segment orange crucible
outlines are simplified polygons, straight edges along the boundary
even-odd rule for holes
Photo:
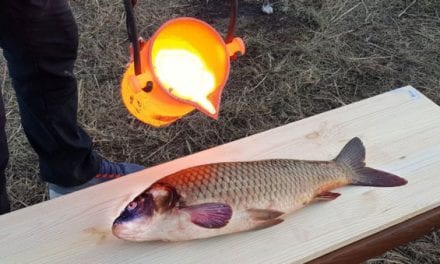
[[[221,95],[228,78],[230,69],[230,58],[238,53],[244,54],[245,48],[243,41],[237,37],[227,44],[216,30],[206,23],[195,18],[183,17],[170,20],[160,27],[140,50],[141,74],[135,76],[133,63],[131,63],[124,74],[121,85],[122,99],[129,112],[143,122],[158,127],[169,125],[195,109],[199,110],[214,119],[218,119]]]

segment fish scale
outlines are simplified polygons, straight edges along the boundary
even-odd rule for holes
[[[238,204],[233,205],[238,208],[257,206],[263,201],[264,204],[274,200],[281,202],[287,206],[295,201],[296,196],[307,196],[312,197],[314,193],[322,184],[330,181],[334,181],[339,178],[348,179],[347,170],[334,162],[327,162],[313,161],[307,162],[296,160],[266,160],[260,161],[209,164],[201,166],[190,168],[168,176],[158,181],[158,183],[165,183],[175,187],[177,191],[188,205],[206,202],[225,202],[232,199]]]

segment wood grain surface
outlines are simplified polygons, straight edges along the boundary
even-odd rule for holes
[[[0,217],[0,263],[299,263],[309,261],[360,240],[440,206],[440,108],[412,87],[405,87],[252,136],[160,165],[116,180],[7,214]],[[201,240],[176,243],[156,242],[138,243],[119,240],[111,235],[111,223],[126,203],[156,180],[178,170],[195,165],[223,161],[239,161],[272,158],[289,158],[322,160],[333,159],[345,143],[355,136],[361,137],[367,150],[367,166],[386,170],[406,178],[409,182],[406,186],[395,188],[380,188],[356,186],[348,186],[338,190],[342,195],[333,201],[315,203],[290,215],[283,224],[267,229]]]

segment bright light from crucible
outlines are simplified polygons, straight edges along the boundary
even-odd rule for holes
[[[156,74],[163,85],[172,94],[180,98],[194,102],[207,111],[212,114],[216,114],[216,110],[214,106],[207,97],[215,90],[215,79],[214,75],[206,66],[202,59],[194,53],[184,49],[161,49],[158,52],[153,63]]]

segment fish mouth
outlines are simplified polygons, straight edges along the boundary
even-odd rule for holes
[[[113,224],[112,228],[112,232],[114,236],[120,239],[127,241],[135,241],[137,242],[146,241],[146,239],[142,237],[142,235],[138,233],[134,233],[133,230],[132,230],[123,224]]]
[[[130,231],[126,224],[121,218],[122,217],[119,217],[115,219],[112,226],[112,231],[113,235],[120,239],[124,239],[125,240],[129,239],[130,235]]]
[[[112,228],[112,232],[114,236],[120,239],[130,241],[135,240],[135,238],[128,228],[126,227],[122,224],[113,224]]]
[[[138,227],[146,224],[145,223],[141,223],[130,221],[132,222],[127,222],[117,218],[114,222],[112,226],[112,234],[116,237],[123,240],[130,241],[145,241],[144,234],[144,230],[141,230],[143,229]]]
[[[112,231],[113,235],[120,239],[124,239],[124,236],[122,234],[124,233],[122,229],[123,229],[121,224],[116,223],[116,220],[114,224],[113,222]]]

